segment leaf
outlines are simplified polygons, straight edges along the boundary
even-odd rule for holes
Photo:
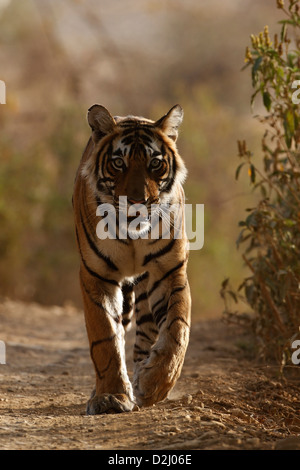
[[[245,288],[245,295],[247,300],[250,305],[252,305],[253,302],[254,292],[255,289],[253,284],[249,285],[246,285]]]
[[[287,58],[287,60],[289,67],[293,68],[296,63],[297,55],[292,53],[288,53]]]
[[[248,229],[244,228],[245,229],[242,229],[236,241],[236,247],[239,248],[240,244],[243,243],[251,237],[253,235],[250,233],[246,234],[248,235],[243,235],[248,232]]]
[[[261,63],[263,59],[262,55],[261,57],[260,55],[255,61],[252,68],[252,73],[255,74],[258,70]]]
[[[288,109],[284,117],[284,121],[285,137],[286,143],[289,149],[291,147],[292,139],[293,135],[294,137],[295,128],[294,115],[292,110],[290,109]]]
[[[252,68],[252,84],[254,88],[257,82],[257,73],[259,69],[261,63],[263,59],[262,55],[255,60],[255,61]]]
[[[229,278],[226,278],[222,283],[221,285],[223,290],[224,289],[227,288],[229,282]]]
[[[248,170],[248,173],[250,177],[251,182],[254,183],[255,183],[256,174],[254,165],[252,164],[251,164]]]
[[[297,225],[298,222],[295,221],[290,219],[286,219],[285,221],[284,219],[284,225],[288,227],[293,227],[291,226]]]
[[[264,105],[268,112],[269,111],[270,111],[271,106],[272,102],[271,96],[270,96],[269,92],[265,91],[264,93],[263,91],[263,103]]]
[[[233,291],[228,291],[228,294],[232,297],[236,304],[237,302],[238,304],[238,299],[236,295]]]
[[[247,227],[250,228],[251,226],[253,227],[257,227],[258,223],[257,219],[257,215],[256,211],[252,213],[247,217],[245,222]]]
[[[244,162],[240,164],[236,170],[235,175],[235,179],[238,180],[239,174],[242,167],[244,166],[245,162]]]
[[[281,38],[281,42],[283,42],[285,38],[286,34],[287,25],[287,21],[290,21],[288,20],[283,20],[279,23],[282,23],[281,33],[280,38]]]

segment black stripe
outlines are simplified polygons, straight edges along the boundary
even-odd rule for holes
[[[156,302],[155,303],[152,307],[152,310],[154,310],[156,306],[160,303],[165,300],[165,296],[164,296]]]
[[[171,177],[170,175],[166,180],[166,182],[161,188],[161,192],[166,192],[166,193],[170,192],[173,186],[175,180],[175,176],[173,173]]]
[[[165,314],[163,317],[162,315],[162,317],[157,324],[158,327],[161,328],[162,324],[166,321],[167,317]]]
[[[143,263],[143,267],[144,266],[149,262],[152,261],[152,260],[164,255],[170,251],[174,245],[176,241],[176,239],[172,239],[170,243],[169,243],[160,250],[155,253],[151,253],[145,256]]]
[[[143,120],[137,120],[133,118],[128,118],[118,123],[118,126],[127,128],[130,127],[134,130],[137,128],[143,129],[144,130],[148,128],[156,129],[155,128],[154,123]]]
[[[100,158],[102,152],[103,154],[105,146],[102,148],[101,148],[97,154],[96,159],[95,172],[95,176],[97,177],[99,176]],[[112,142],[109,142],[107,149],[102,159],[101,164],[102,176],[103,174],[103,164],[105,157],[107,160],[107,156],[112,154]]]
[[[102,342],[112,341],[116,336],[116,334],[113,334],[112,336],[99,340],[92,342],[91,347],[91,352],[93,351],[94,347],[99,346],[97,345],[104,343]]]
[[[139,347],[135,345],[135,354],[139,355],[143,355],[147,356],[149,355],[149,351],[140,349]],[[138,359],[134,359],[134,362],[138,362],[140,360]]]
[[[180,302],[180,300],[176,300],[168,307],[168,303],[162,306],[154,312],[152,309],[152,313],[156,324],[159,326],[159,324],[162,318],[171,310],[173,306]],[[181,320],[188,326],[190,326],[180,317],[176,317],[170,324],[168,328],[170,328],[173,322],[180,319]],[[170,295],[169,302],[171,297]]]
[[[118,270],[117,266],[113,263],[111,259],[102,253],[95,244],[91,238],[84,223],[82,216],[82,214],[80,211],[80,218],[82,226],[84,230],[85,235],[89,245],[93,252],[106,263],[109,268],[115,271],[119,271]]]
[[[96,175],[97,179],[100,175],[100,177],[104,177],[105,175],[105,171],[107,167],[108,154],[108,150],[106,150],[103,154],[101,161],[99,159],[98,166],[98,172]],[[112,151],[112,147],[111,145],[111,149]]]
[[[149,331],[156,335],[158,335],[158,330],[153,328],[149,328]]]
[[[135,344],[134,347],[136,353],[138,354],[149,355],[149,351],[145,350],[142,349],[139,345]]]
[[[142,274],[136,278],[135,277],[134,284],[136,285],[144,280],[148,278],[149,274],[147,271],[146,272]]]
[[[129,284],[126,284],[122,286],[123,299],[122,314],[123,315],[128,315],[131,311],[133,308],[133,295],[132,297],[133,290],[133,286]]]
[[[166,304],[164,305],[158,309],[155,313],[153,311],[153,315],[156,325],[159,326],[160,321],[167,315],[168,309],[168,305]]]
[[[97,341],[93,341],[91,345],[91,352],[92,352],[94,348],[100,344],[104,343],[108,341],[112,341],[116,336],[114,333],[113,335],[108,337],[109,338],[99,339]]]
[[[98,301],[93,297],[91,293],[86,286],[82,278],[81,273],[80,274],[80,279],[83,287],[90,300],[98,307],[102,309],[107,315],[111,317],[118,323],[119,323],[121,319],[120,315],[115,316],[105,309],[105,307]]]
[[[190,327],[190,325],[181,317],[175,317],[167,327],[167,329],[170,329],[173,323],[177,321],[180,321],[184,323],[189,329]]]
[[[148,127],[145,127],[142,129],[144,133],[145,132],[153,141],[155,138],[155,136],[153,131],[154,129],[154,127],[150,127],[152,126]]]
[[[135,301],[135,304],[137,304],[141,301],[147,299],[148,295],[147,297],[147,292],[144,292],[138,296]]]
[[[148,295],[150,296],[163,280],[164,280],[174,272],[179,269],[183,266],[186,260],[181,261],[181,262],[166,273],[165,274],[163,277],[155,282],[150,290],[149,289]]]
[[[131,145],[133,143],[134,139],[134,135],[130,135],[125,137],[121,140],[121,142],[122,144],[127,145]]]
[[[170,192],[174,183],[177,169],[176,158],[174,152],[170,150],[172,153],[172,161],[170,165],[169,164],[170,168],[168,179],[168,182],[162,187],[162,191],[167,193]]]
[[[105,339],[96,341],[91,343],[90,353],[97,375],[100,380],[104,378],[104,372],[105,372],[109,369],[112,359],[111,357],[110,359],[107,366],[101,372],[98,368],[93,356],[93,348],[104,342],[111,341],[115,338],[116,335],[114,334],[113,336],[106,338]]]
[[[90,274],[92,276],[97,278],[102,281],[118,286],[119,286],[119,283],[116,281],[112,279],[108,279],[101,276],[97,273],[92,270],[87,264],[84,258],[83,257],[82,252],[80,246],[77,228],[76,229],[76,234],[79,250],[83,264],[86,269]]]
[[[124,123],[121,124],[122,127],[126,127],[126,129],[122,130],[122,136],[127,136],[133,133],[135,133],[135,126],[129,126]],[[123,125],[124,124],[126,125]]]
[[[97,180],[97,185],[99,181],[100,182],[103,183],[107,182],[111,182],[114,183],[114,179],[110,177],[98,177]]]
[[[148,313],[150,314],[146,314],[141,317],[140,318],[136,320],[136,325],[138,326],[144,323],[150,322],[153,323],[153,317],[152,313]]]
[[[136,334],[137,336],[141,336],[145,338],[149,341],[152,341],[150,337],[144,332],[142,331],[137,331]]]
[[[123,157],[123,153],[121,149],[122,148],[119,148],[115,150],[112,155],[114,156],[118,156]]]
[[[153,136],[152,138],[147,135],[139,134],[139,139],[142,140],[143,144],[147,146],[150,146],[151,145],[153,141]]]
[[[133,292],[134,287],[133,284],[125,283],[122,286],[122,291],[124,295],[127,295]]]
[[[187,281],[183,286],[181,286],[174,288],[171,292],[170,297],[176,293],[185,289],[187,285]]]
[[[116,281],[112,279],[108,279],[101,276],[97,273],[92,270],[87,264],[83,257],[82,258],[82,259],[84,266],[91,276],[95,277],[104,282],[110,283],[110,284],[114,285],[119,286],[119,283]]]

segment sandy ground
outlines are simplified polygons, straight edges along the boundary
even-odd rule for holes
[[[189,348],[181,377],[166,401],[155,406],[130,413],[111,415],[85,416],[85,405],[93,387],[94,373],[89,354],[84,322],[82,313],[71,307],[48,307],[5,300],[0,305],[0,339],[6,343],[6,364],[0,365],[0,449],[87,449],[132,450],[253,449],[300,449],[300,369],[293,370],[288,380],[280,378],[276,367],[259,364],[245,355],[246,340],[240,332],[223,324],[221,320],[193,322]],[[132,370],[132,348],[134,337],[134,330],[127,335],[128,369]]]

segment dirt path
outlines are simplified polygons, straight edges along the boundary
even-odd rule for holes
[[[189,349],[181,378],[167,401],[152,407],[128,414],[115,415],[85,416],[85,404],[93,386],[94,374],[88,351],[88,346],[82,313],[72,308],[44,307],[33,304],[28,305],[7,300],[0,305],[0,339],[6,343],[6,365],[0,365],[0,449],[92,449],[135,450],[246,449],[300,449],[300,407],[299,400],[300,374],[287,383],[276,377],[276,369],[259,365],[246,358],[240,347],[244,340],[234,329],[226,327],[220,320],[198,322],[193,324]],[[128,336],[128,363],[131,370],[131,353],[134,336],[133,330]]]

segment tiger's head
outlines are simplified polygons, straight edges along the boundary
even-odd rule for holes
[[[183,109],[178,105],[173,106],[166,115],[155,121],[135,116],[113,117],[105,107],[96,104],[89,109],[87,119],[92,131],[93,148],[82,169],[82,174],[87,180],[95,196],[103,203],[113,204],[115,208],[119,209],[120,196],[126,196],[128,206],[135,204],[144,205],[150,213],[151,205],[172,203],[179,184],[183,183],[187,173],[184,163],[177,150],[176,143],[178,135],[178,130],[183,118]]]

